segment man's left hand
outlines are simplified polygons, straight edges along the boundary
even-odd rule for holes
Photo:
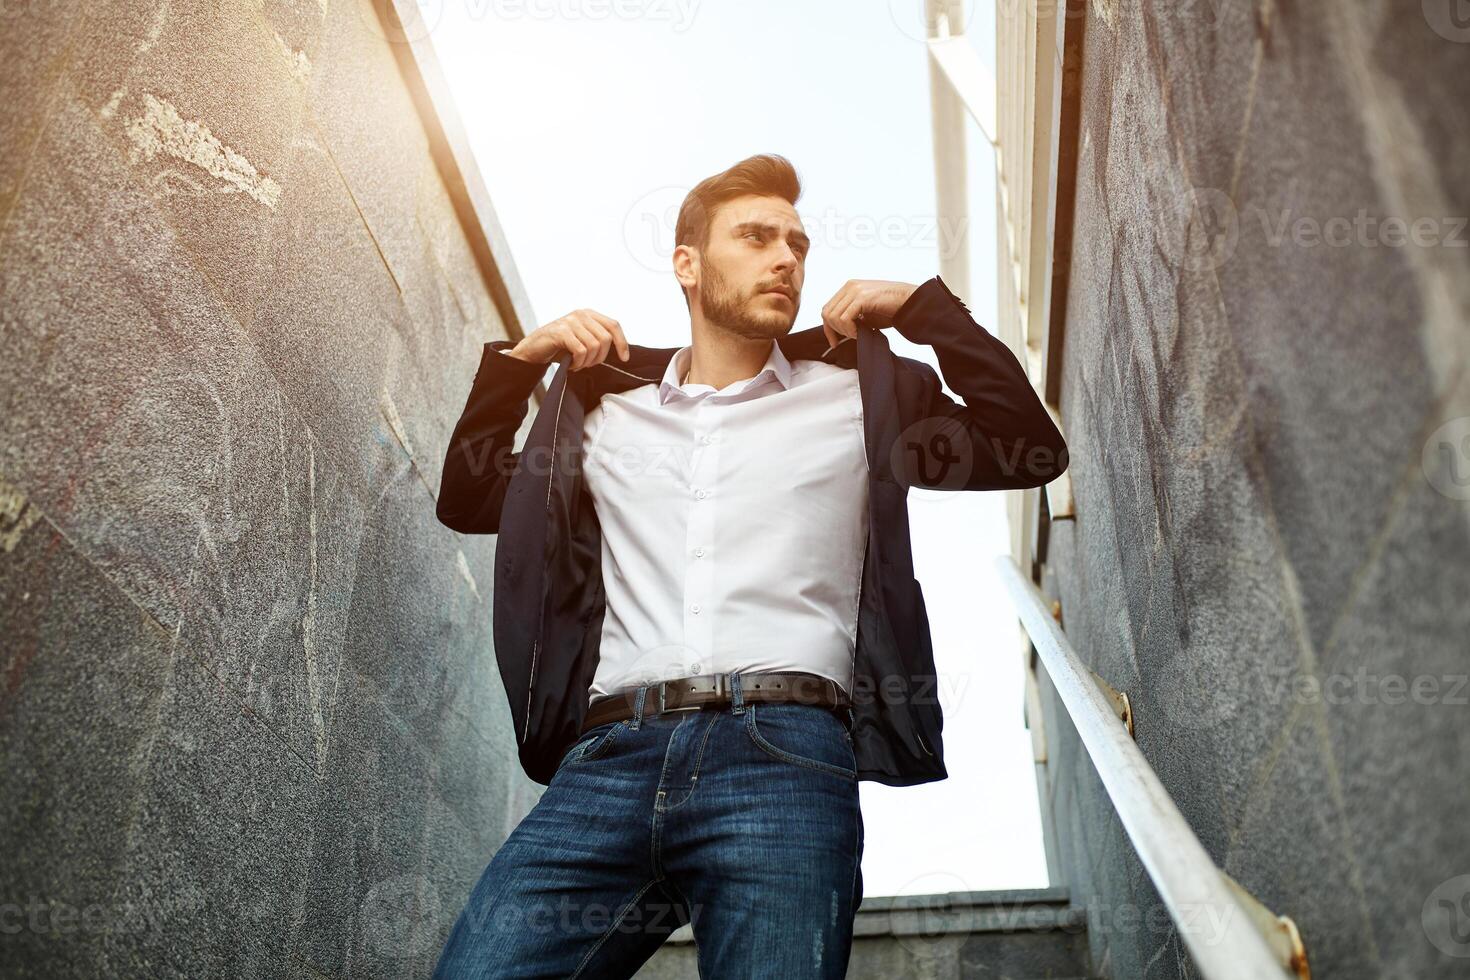
[[[823,328],[830,346],[835,346],[842,337],[854,337],[859,327],[881,328],[892,325],[894,316],[916,289],[916,285],[902,282],[871,280],[849,280],[822,309]]]

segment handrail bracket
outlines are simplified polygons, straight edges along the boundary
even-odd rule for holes
[[[1094,681],[1112,704],[1114,712],[1123,723],[1130,737],[1136,738],[1134,729],[1133,714],[1131,710],[1131,703],[1127,694],[1117,690],[1095,672],[1089,671]]]
[[[1275,914],[1250,892],[1223,869],[1218,869],[1221,878],[1234,894],[1247,913],[1253,926],[1260,932],[1279,960],[1299,980],[1310,980],[1311,974],[1307,954],[1299,931],[1294,921],[1288,916]]]

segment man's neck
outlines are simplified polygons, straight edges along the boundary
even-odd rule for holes
[[[697,341],[691,345],[689,362],[680,385],[695,384],[707,385],[718,390],[736,382],[755,377],[770,356],[774,340],[760,341],[737,340],[725,343],[707,341],[701,344]]]

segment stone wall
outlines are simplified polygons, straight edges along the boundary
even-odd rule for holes
[[[284,977],[425,975],[474,879],[534,798],[518,766],[490,644],[493,538],[461,538],[436,523],[433,506],[444,449],[486,340],[507,335],[487,277],[432,154],[432,138],[373,2],[223,3],[53,1],[5,4],[0,138],[0,744],[0,972],[8,976]]]
[[[1052,524],[1046,581],[1060,595],[1067,633],[1094,671],[1133,699],[1137,741],[1217,863],[1303,932],[1314,975],[1339,980],[1470,976],[1470,838],[1465,832],[1470,799],[1470,433],[1470,99],[1470,23],[1452,1],[1335,3],[1328,0],[1093,0],[1087,12],[1075,241],[1065,334],[1062,413],[1070,446],[1077,517]],[[1089,910],[1094,963],[1117,980],[1196,976],[1050,686],[1045,688],[1050,794],[1046,804],[1061,852],[1061,880]]]

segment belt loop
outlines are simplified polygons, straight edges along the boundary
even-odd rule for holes
[[[731,713],[736,716],[742,715],[746,711],[742,695],[741,680],[739,672],[731,672],[728,676],[731,695]]]
[[[630,730],[638,730],[641,724],[647,691],[648,689],[647,685],[640,685],[637,690],[634,708],[634,712],[630,726]]]

